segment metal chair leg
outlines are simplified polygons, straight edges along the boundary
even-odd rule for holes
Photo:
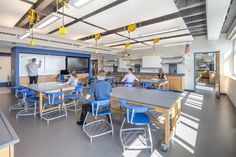
[[[67,109],[65,105],[62,106],[64,106],[65,114],[66,119],[68,115],[67,113]]]
[[[86,116],[83,123],[83,132],[85,132],[85,127],[84,129],[86,122],[89,112],[88,113],[87,111]]]
[[[36,118],[36,111],[37,103],[35,101],[34,106],[34,118]]]
[[[77,104],[75,99],[74,101],[74,106],[76,112],[77,110]]]
[[[152,139],[151,132],[149,124],[147,124],[148,128],[149,137],[150,139],[151,153],[153,152],[153,144]]]
[[[122,131],[124,124],[126,120],[126,118],[124,118],[124,119],[121,126],[120,131],[120,140],[123,148],[123,152],[125,152],[125,147],[123,143],[122,135]]]
[[[114,136],[114,131],[113,124],[111,116],[111,114],[109,114],[110,123],[112,130],[112,136]]]

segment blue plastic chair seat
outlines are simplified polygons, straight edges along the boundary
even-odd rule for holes
[[[133,123],[137,125],[142,124],[150,124],[150,119],[148,115],[144,113],[136,113],[133,120]],[[125,116],[126,118],[126,115]]]
[[[146,82],[141,82],[141,86],[142,84],[145,88],[153,85],[152,83]]]
[[[25,101],[29,103],[34,103],[39,102],[39,97],[28,97],[28,99],[27,97]]]
[[[26,95],[27,97],[32,96],[36,94],[36,92],[32,90],[31,90],[27,92],[26,91]]]
[[[63,104],[65,100],[56,98],[55,97],[54,102],[55,103],[51,104],[49,102],[45,102],[47,103],[47,105],[51,106],[55,106],[61,104]]]
[[[18,99],[22,99],[23,97],[24,96],[20,93],[18,93],[16,97]]]
[[[65,99],[73,100],[80,99],[81,96],[79,95],[69,95],[65,97],[67,98]]]

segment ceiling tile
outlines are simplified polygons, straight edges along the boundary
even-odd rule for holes
[[[80,18],[92,12],[109,4],[117,0],[93,0],[84,6],[80,8],[79,9],[70,5],[70,6],[64,8],[65,10],[64,9],[65,14],[67,14],[76,18]],[[62,10],[63,9],[58,10],[61,12]]]
[[[85,20],[89,22],[105,28],[108,29],[112,29],[124,26],[132,23],[136,23],[141,21],[148,20],[154,18],[163,16],[172,13],[177,12],[178,10],[173,0],[165,0],[164,4],[162,0],[148,0],[148,3],[147,0],[130,0],[117,6],[100,13]]]
[[[62,19],[59,20],[53,23],[41,30],[35,30],[36,33],[48,34],[47,33],[62,26]],[[65,16],[64,23],[66,24],[74,20],[75,19],[70,18]],[[68,31],[70,31],[69,28]]]
[[[79,22],[75,24],[68,27],[68,34],[65,36],[64,37],[68,39],[75,40],[76,40],[83,37],[90,35],[95,34],[99,32],[102,32],[103,30],[90,25],[86,24],[82,22]],[[57,36],[59,34],[56,32],[52,34]]]
[[[9,27],[14,27],[15,25],[21,18],[30,8],[32,5],[29,4],[18,0],[8,0],[6,3],[6,0],[0,0],[0,20],[0,26]]]

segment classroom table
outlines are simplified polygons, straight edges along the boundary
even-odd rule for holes
[[[148,83],[152,84],[156,87],[160,88],[162,86],[166,88],[164,89],[168,89],[168,80],[154,79],[140,79],[140,83]]]
[[[125,111],[121,109],[120,103],[116,103],[121,99],[125,99],[128,103],[138,105],[143,105],[148,106],[156,111],[161,113],[165,115],[165,119],[164,123],[165,133],[164,144],[168,146],[170,145],[171,131],[175,128],[177,120],[180,116],[181,104],[181,93],[174,92],[170,91],[161,91],[150,89],[139,88],[131,87],[115,87],[117,88],[113,88],[111,96],[111,111],[123,114],[124,112]],[[152,120],[153,123],[157,123],[157,121],[153,119]],[[170,124],[170,118],[172,121],[171,127]],[[170,111],[171,113],[171,119],[169,116]]]
[[[37,92],[39,96],[39,110],[40,116],[42,119],[43,107],[43,96],[45,92],[55,92],[66,91],[70,91],[74,89],[75,87],[71,85],[65,85],[60,82],[49,82],[45,83],[41,83],[35,84],[23,85],[27,88],[33,90]],[[59,107],[53,107],[51,108],[50,108],[46,110],[43,111],[46,111],[52,110],[57,108]],[[64,105],[70,105],[70,103],[66,104]]]
[[[0,110],[0,157],[14,157],[14,145],[20,142],[19,138],[15,132],[15,130],[14,130],[4,114]]]

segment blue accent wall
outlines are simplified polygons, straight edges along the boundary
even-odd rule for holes
[[[19,55],[20,53],[35,54],[49,55],[64,56],[73,57],[88,58],[89,60],[89,76],[93,75],[92,74],[91,61],[91,54],[80,53],[74,52],[61,51],[55,50],[40,49],[36,48],[20,47],[13,47],[11,51],[12,51],[11,55],[12,73],[12,86],[19,85]]]
[[[0,82],[0,87],[7,87],[8,86],[8,82]]]

